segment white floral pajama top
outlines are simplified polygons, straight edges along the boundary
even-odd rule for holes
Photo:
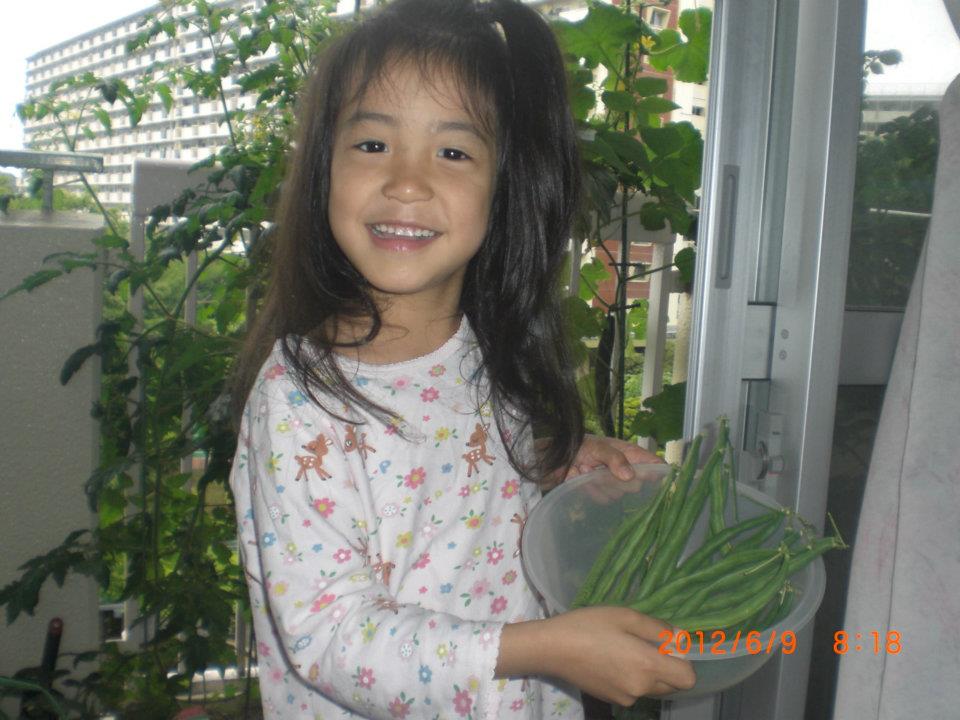
[[[489,406],[478,406],[478,385],[472,379],[479,352],[466,318],[457,333],[433,354],[389,366],[342,362],[346,374],[370,398],[397,413],[393,424],[347,424],[322,411],[295,386],[278,345],[263,367],[246,405],[231,481],[239,520],[241,554],[252,601],[264,711],[267,718],[583,718],[578,694],[540,679],[494,679],[502,624],[542,617],[542,609],[524,577],[519,556],[519,532],[540,490],[519,478],[507,460]],[[411,441],[396,433],[401,426]]]

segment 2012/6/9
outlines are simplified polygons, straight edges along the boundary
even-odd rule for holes
[[[724,647],[728,640],[726,632],[722,630],[715,630],[708,633],[698,630],[691,633],[685,630],[665,630],[658,635],[663,641],[658,648],[660,654],[685,656],[692,653],[720,655],[735,653],[742,642],[749,655],[770,654],[779,646],[785,656],[795,652],[797,644],[796,634],[788,629],[778,635],[776,629],[768,632],[752,631],[745,634],[738,630],[729,640],[732,644],[729,648]]]

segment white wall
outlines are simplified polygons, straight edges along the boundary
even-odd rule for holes
[[[71,530],[93,526],[94,520],[82,488],[95,464],[97,441],[96,426],[90,415],[95,386],[94,362],[90,362],[65,386],[60,385],[58,373],[72,350],[93,341],[99,308],[94,272],[82,268],[37,289],[0,301],[0,549],[0,587],[19,576],[17,569],[24,562],[57,546]],[[22,615],[10,626],[0,614],[0,675],[11,675],[23,667],[39,665],[48,621],[57,616],[64,620],[61,652],[95,649],[99,640],[96,584],[84,578],[68,580],[61,590],[52,581],[43,587],[34,617]],[[36,212],[19,212],[0,219],[0,294],[19,283],[25,276],[41,268],[44,256],[67,250],[90,251],[93,247],[88,240],[100,234],[101,220],[98,216],[60,213],[45,217]],[[16,703],[7,703],[3,708],[16,716]],[[57,668],[69,667],[63,660]]]

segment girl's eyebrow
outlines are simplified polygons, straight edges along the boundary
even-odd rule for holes
[[[395,117],[388,114],[357,109],[347,120],[347,124],[353,126],[365,122],[380,123],[395,128],[399,123]],[[485,137],[473,123],[462,121],[447,121],[434,122],[431,127],[432,132],[436,133],[452,131],[470,133],[485,142]]]

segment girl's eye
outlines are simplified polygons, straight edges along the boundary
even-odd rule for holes
[[[377,153],[384,152],[386,148],[384,143],[379,141],[369,140],[356,144],[354,147],[365,153]]]
[[[445,159],[458,161],[461,160],[467,160],[471,157],[462,151],[452,148],[443,148],[440,152],[441,157]]]

